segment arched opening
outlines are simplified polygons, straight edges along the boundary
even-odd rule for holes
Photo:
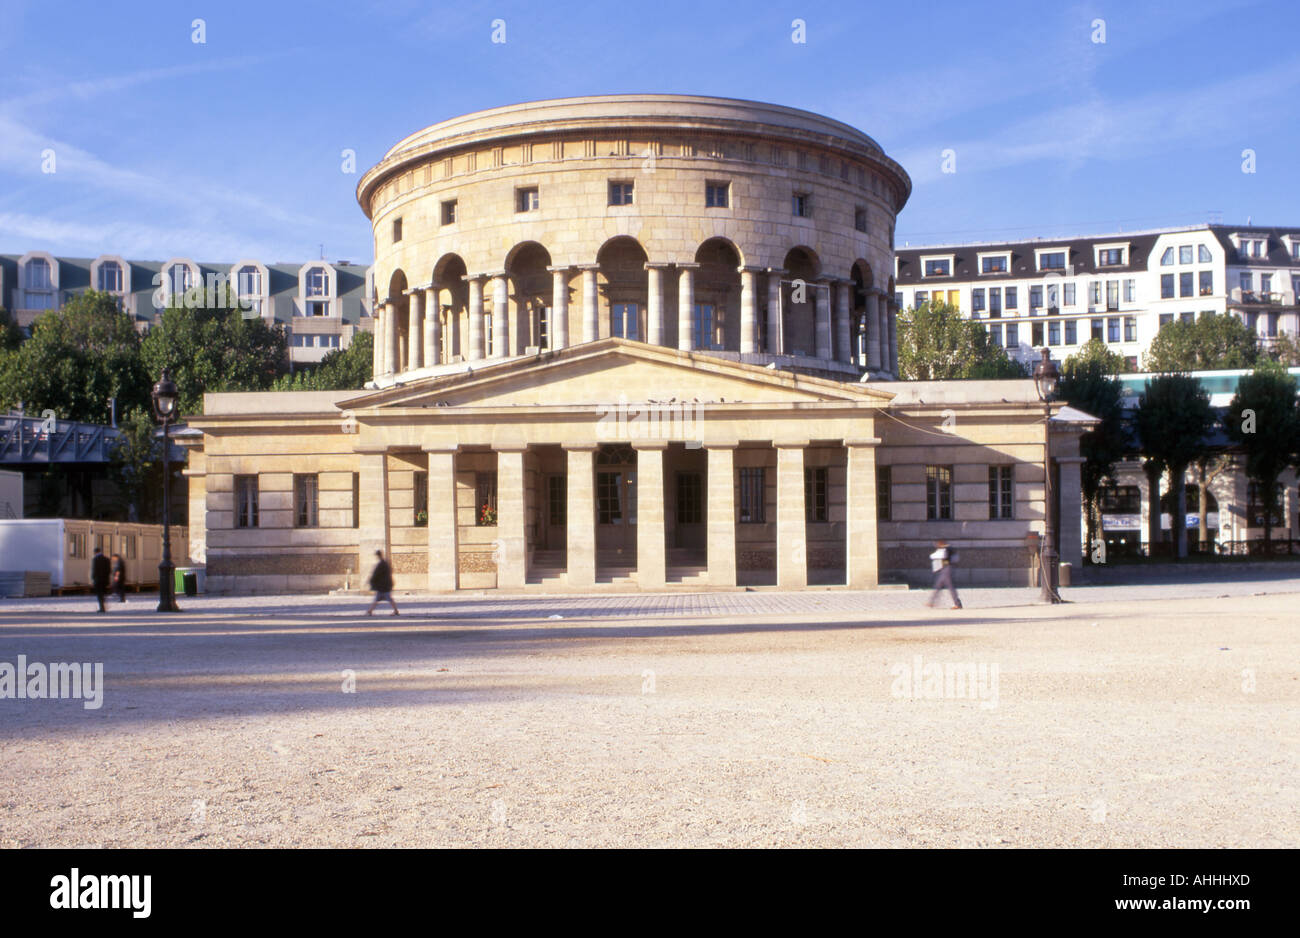
[[[523,242],[512,249],[504,265],[510,281],[515,312],[511,324],[511,347],[515,354],[523,354],[528,347],[551,348],[550,308],[552,304],[552,277],[547,269],[552,263],[550,253],[538,242]]]
[[[786,277],[788,282],[783,286],[782,298],[784,309],[784,347],[790,354],[811,356],[815,354],[817,347],[816,324],[816,302],[827,302],[827,298],[817,296],[818,287],[815,282],[820,274],[820,263],[815,253],[810,248],[796,247],[787,252],[783,265],[787,272]]]
[[[695,308],[692,313],[692,325],[694,336],[694,348],[704,350],[740,350],[740,305],[741,283],[739,269],[741,262],[740,252],[731,241],[721,238],[712,238],[702,243],[696,252],[695,261],[699,266],[696,272],[694,295]]]
[[[405,292],[408,288],[406,275],[399,267],[390,278],[388,292],[388,304],[385,312],[386,318],[390,320],[385,326],[385,336],[387,343],[385,350],[386,373],[397,374],[405,371],[408,359],[409,339],[409,298]]]
[[[869,264],[864,260],[859,259],[853,265],[850,275],[853,286],[850,306],[852,363],[860,367],[866,367],[868,363],[868,348],[869,336],[877,332],[880,325],[869,322],[867,298],[874,285],[873,273]]]
[[[598,334],[601,338],[614,336],[646,342],[647,331],[648,276],[645,266],[648,257],[641,245],[632,237],[620,236],[609,240],[596,255],[600,270],[600,289],[606,300]]]
[[[437,314],[441,341],[435,364],[451,363],[465,354],[463,337],[467,336],[469,284],[464,280],[466,265],[458,254],[446,254],[434,266],[432,281],[435,288],[437,310],[426,310],[426,316]]]

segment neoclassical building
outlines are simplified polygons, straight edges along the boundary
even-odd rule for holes
[[[869,136],[807,111],[748,101],[680,95],[615,95],[546,101],[487,110],[435,124],[399,142],[359,181],[357,197],[374,230],[375,379],[361,392],[208,395],[191,447],[191,527],[214,589],[317,589],[358,583],[379,548],[392,557],[400,589],[643,587],[860,586],[925,577],[934,538],[962,544],[966,581],[1025,583],[1045,508],[1078,499],[1077,439],[1087,415],[1045,414],[1029,382],[897,383],[892,231],[911,181]],[[1062,559],[1078,561],[1078,511],[1062,512]],[[1056,484],[1044,491],[1043,455],[1050,434]]]

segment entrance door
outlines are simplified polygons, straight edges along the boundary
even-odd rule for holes
[[[542,550],[566,550],[567,498],[567,476],[560,474],[550,474],[545,477],[545,493],[546,501],[543,511],[542,538]]]
[[[597,550],[634,559],[636,550],[636,453],[629,445],[608,445],[601,448],[597,456],[595,473]]]

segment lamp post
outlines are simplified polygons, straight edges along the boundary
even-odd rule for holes
[[[169,503],[170,499],[169,470],[169,425],[175,418],[179,395],[175,383],[171,380],[168,369],[164,368],[160,379],[152,389],[152,403],[155,418],[161,422],[163,429],[163,468],[162,557],[159,566],[159,600],[157,612],[179,612],[174,593],[174,566],[172,562],[169,527]]]
[[[1054,547],[1054,538],[1052,504],[1053,500],[1050,443],[1051,400],[1057,391],[1060,373],[1047,348],[1042,348],[1040,361],[1035,365],[1033,376],[1038,397],[1044,404],[1045,422],[1044,455],[1044,535],[1040,549],[1041,596],[1043,602],[1054,604],[1062,601],[1057,589],[1058,581],[1057,553]]]

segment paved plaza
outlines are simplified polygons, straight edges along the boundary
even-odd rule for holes
[[[0,661],[103,663],[103,700],[0,699],[0,846],[902,846],[1295,847],[1300,840],[1300,640],[1296,627],[1300,580],[1271,576],[1231,581],[1074,588],[1065,606],[1037,606],[1032,589],[967,590],[962,610],[926,609],[922,592],[905,590],[522,596],[397,596],[403,616],[362,616],[368,597],[183,597],[184,614],[160,617],[144,595],[99,617],[86,597],[0,603]]]

